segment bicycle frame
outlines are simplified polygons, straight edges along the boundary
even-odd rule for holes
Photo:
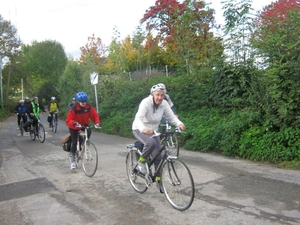
[[[175,130],[171,131],[166,131],[165,134],[167,134],[163,137],[162,142],[163,144],[160,149],[158,154],[152,159],[147,160],[148,167],[147,171],[148,173],[151,177],[153,181],[157,176],[165,160],[168,160],[168,158],[179,158],[176,156],[171,156],[169,153],[169,151],[167,147],[166,149],[167,144],[166,142],[169,135],[179,131],[177,127]],[[150,174],[149,168],[153,165],[156,160],[165,149],[165,153],[163,154],[161,159],[158,165],[153,174]],[[138,148],[139,155],[142,155],[142,152]],[[156,133],[155,136],[159,136],[160,134],[161,133]]]

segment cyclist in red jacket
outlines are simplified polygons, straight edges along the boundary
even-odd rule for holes
[[[71,169],[75,169],[76,167],[75,158],[77,146],[78,132],[82,129],[80,125],[87,126],[89,125],[91,119],[97,127],[98,126],[100,125],[100,118],[94,107],[93,107],[87,103],[88,99],[88,95],[84,92],[78,92],[75,97],[77,102],[76,103],[69,111],[69,112],[66,118],[66,122],[70,132],[72,141],[71,150],[72,156]],[[88,136],[89,138],[91,134],[91,130],[88,130]]]

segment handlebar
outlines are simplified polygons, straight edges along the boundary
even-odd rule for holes
[[[101,126],[94,125],[90,126],[86,126],[79,124],[74,127],[79,128],[89,129],[92,128],[101,129]]]

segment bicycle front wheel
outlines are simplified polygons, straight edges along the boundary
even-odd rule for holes
[[[57,130],[57,122],[55,116],[56,115],[53,115],[52,124],[52,130],[55,134]]]
[[[171,156],[178,156],[179,154],[179,148],[178,139],[176,133],[174,133],[169,135],[166,141],[168,149],[169,149],[169,152]]]
[[[43,143],[45,140],[45,131],[44,127],[40,122],[38,125],[38,137],[41,143]]]
[[[139,174],[137,169],[136,167],[138,162],[139,156],[137,152],[138,151],[130,150],[127,155],[126,158],[126,169],[128,178],[133,189],[139,193],[143,193],[148,189],[145,183],[145,181],[143,177]]]
[[[82,160],[82,165],[84,173],[88,176],[91,177],[95,174],[98,166],[98,155],[97,150],[94,144],[90,142],[87,142],[85,148],[83,149]]]
[[[24,123],[23,125],[23,119],[20,120],[20,124],[19,128],[21,136],[25,135],[24,134],[24,130],[23,127]]]
[[[187,166],[182,161],[177,158],[172,158],[166,160],[163,165],[162,169],[161,180],[164,194],[171,206],[176,209],[181,211],[185,210],[189,208],[193,202],[194,198],[194,191],[195,193],[194,182],[191,173]]]

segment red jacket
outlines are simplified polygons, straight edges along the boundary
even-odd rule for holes
[[[78,128],[74,126],[75,121],[76,122],[80,124],[85,126],[89,125],[90,120],[91,120],[96,124],[100,124],[100,118],[94,107],[88,104],[87,103],[85,107],[80,107],[79,103],[76,103],[76,105],[72,107],[68,114],[66,118],[66,123],[69,128],[75,130],[79,130],[82,128]]]

